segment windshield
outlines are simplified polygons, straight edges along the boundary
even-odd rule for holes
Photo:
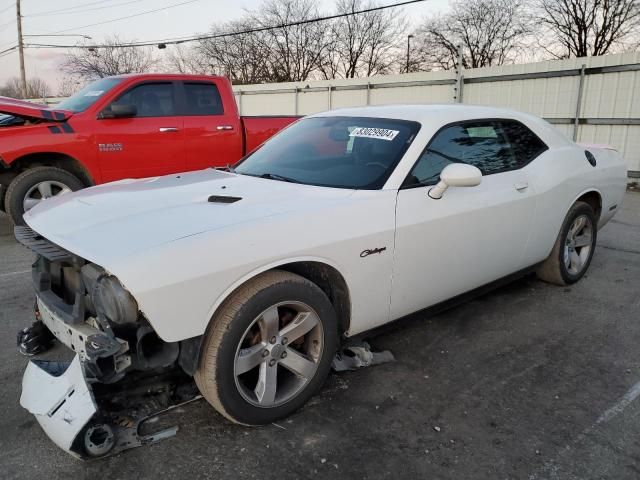
[[[68,110],[77,113],[85,110],[96,102],[102,95],[121,82],[122,78],[109,77],[98,80],[90,84],[72,96],[59,103],[55,108],[63,110]]]
[[[367,117],[315,117],[300,120],[272,138],[261,147],[236,165],[236,173],[312,185],[354,189],[377,189],[381,188],[413,140],[420,127],[417,122]]]

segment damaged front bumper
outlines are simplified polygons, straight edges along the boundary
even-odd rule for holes
[[[178,427],[157,428],[156,433],[144,434],[144,422],[200,397],[193,381],[199,343],[199,338],[178,342],[165,342],[157,335],[132,297],[116,278],[99,266],[86,261],[52,243],[27,227],[15,227],[17,241],[39,254],[31,270],[36,296],[36,323],[20,332],[18,339],[19,349],[27,355],[39,354],[47,350],[54,338],[76,354],[72,362],[48,362],[37,360],[30,362],[24,374],[21,405],[34,415],[50,439],[64,450],[79,458],[92,458],[115,454],[123,450],[159,441],[176,434]]]
[[[150,382],[138,382],[138,390],[131,388],[111,391],[103,385],[101,391],[95,391],[101,384],[89,382],[77,353],[72,362],[54,362],[31,360],[24,374],[20,404],[33,414],[49,438],[59,447],[77,458],[88,459],[114,455],[124,450],[155,443],[175,435],[179,429],[175,425],[146,435],[140,434],[144,423],[178,407],[201,398],[184,377],[156,377]]]
[[[78,457],[82,457],[83,452],[78,450],[76,439],[89,423],[98,410],[90,388],[85,379],[81,362],[77,354],[71,363],[38,361],[30,361],[23,376],[22,389],[20,404],[36,417],[37,421],[51,440],[62,449]]]

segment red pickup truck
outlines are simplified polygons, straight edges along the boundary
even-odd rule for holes
[[[43,199],[97,184],[127,178],[141,178],[232,164],[298,117],[293,116],[273,117],[240,117],[229,81],[223,77],[156,74],[138,74],[109,77],[98,80],[53,108],[0,96],[0,207],[8,213],[15,224],[23,224],[22,214]]]

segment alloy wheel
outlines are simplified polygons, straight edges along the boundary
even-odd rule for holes
[[[29,210],[42,201],[49,198],[73,192],[67,185],[57,181],[42,181],[31,187],[26,194],[23,201],[23,207],[25,212]]]
[[[586,215],[581,215],[576,217],[568,231],[565,243],[564,252],[564,263],[567,270],[571,275],[577,275],[581,273],[589,261],[591,251],[593,247],[593,225],[590,218]]]
[[[236,351],[234,363],[234,373],[236,385],[243,398],[253,405],[266,408],[272,408],[290,401],[301,392],[316,373],[324,348],[324,338],[322,321],[315,311],[309,306],[301,302],[290,301],[272,305],[255,318],[245,332]]]

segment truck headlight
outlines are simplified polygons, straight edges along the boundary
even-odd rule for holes
[[[115,276],[105,275],[98,279],[93,289],[92,296],[92,301],[96,309],[97,313],[104,315],[109,321],[118,324],[128,324],[135,323],[138,318],[138,307],[137,303],[133,297],[120,283]]]

